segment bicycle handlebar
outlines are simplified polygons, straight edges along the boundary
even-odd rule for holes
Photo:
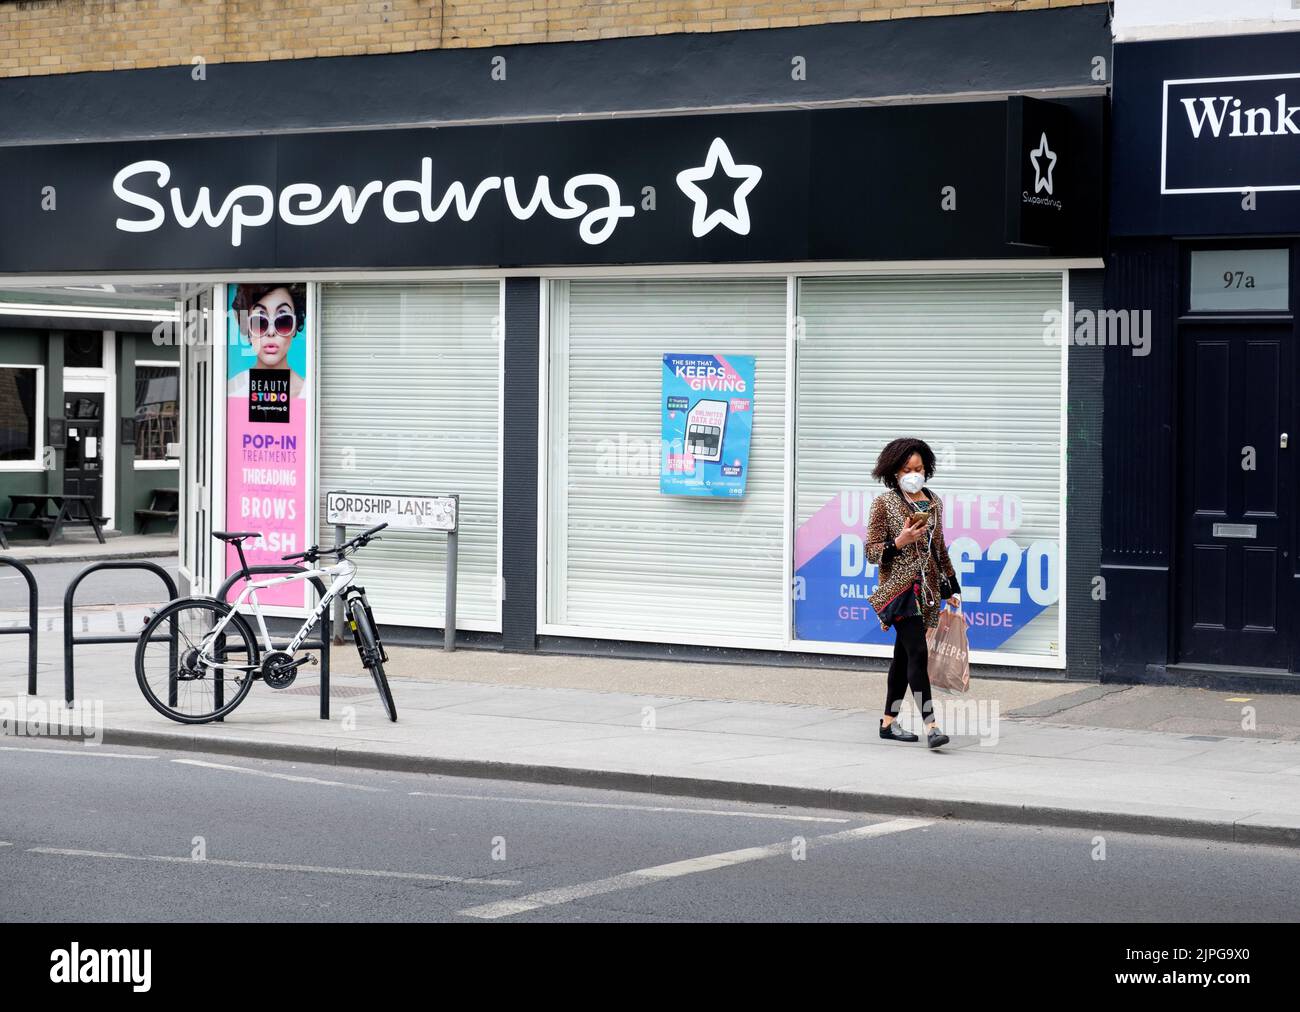
[[[300,559],[308,561],[313,561],[323,555],[335,555],[341,558],[348,552],[356,548],[362,547],[389,525],[386,521],[357,535],[346,542],[333,548],[321,548],[318,544],[305,551],[282,556],[282,561],[292,561]]]

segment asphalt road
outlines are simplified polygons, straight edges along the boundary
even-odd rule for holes
[[[1300,850],[1107,833],[1101,861],[1095,832],[876,816],[284,763],[194,753],[0,738],[0,920],[498,921],[915,921],[920,920],[1291,921],[1300,907]]]

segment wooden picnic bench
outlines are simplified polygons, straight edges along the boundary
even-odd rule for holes
[[[52,544],[58,540],[66,526],[90,526],[100,544],[104,544],[103,526],[107,523],[107,517],[95,516],[91,507],[94,497],[86,495],[77,495],[57,493],[13,493],[9,495],[10,509],[8,516],[0,520],[0,540],[7,549],[7,540],[4,536],[4,528],[24,524],[45,528],[47,543]],[[19,515],[19,507],[30,507],[31,513]]]
[[[135,516],[141,534],[146,533],[149,522],[156,520],[170,520],[174,531],[179,515],[179,491],[175,489],[161,489],[155,488],[152,493],[151,502],[148,508],[135,510]]]

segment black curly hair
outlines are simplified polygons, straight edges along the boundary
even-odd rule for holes
[[[872,473],[872,477],[877,479],[891,489],[898,490],[897,473],[904,467],[913,454],[919,454],[924,468],[925,477],[927,481],[934,475],[936,467],[936,457],[929,445],[924,440],[914,437],[900,437],[891,441],[882,449]]]

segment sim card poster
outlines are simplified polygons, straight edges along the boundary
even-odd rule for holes
[[[244,542],[248,565],[283,565],[281,556],[309,548],[309,421],[313,407],[308,367],[307,287],[304,283],[263,283],[227,286],[227,530],[257,532],[262,536]],[[304,604],[306,582],[285,584],[259,592],[260,604],[300,609]],[[232,545],[226,551],[227,576],[239,571],[239,558]]]
[[[745,492],[753,424],[754,355],[664,354],[663,359],[662,403],[661,494],[705,497],[740,498]]]

